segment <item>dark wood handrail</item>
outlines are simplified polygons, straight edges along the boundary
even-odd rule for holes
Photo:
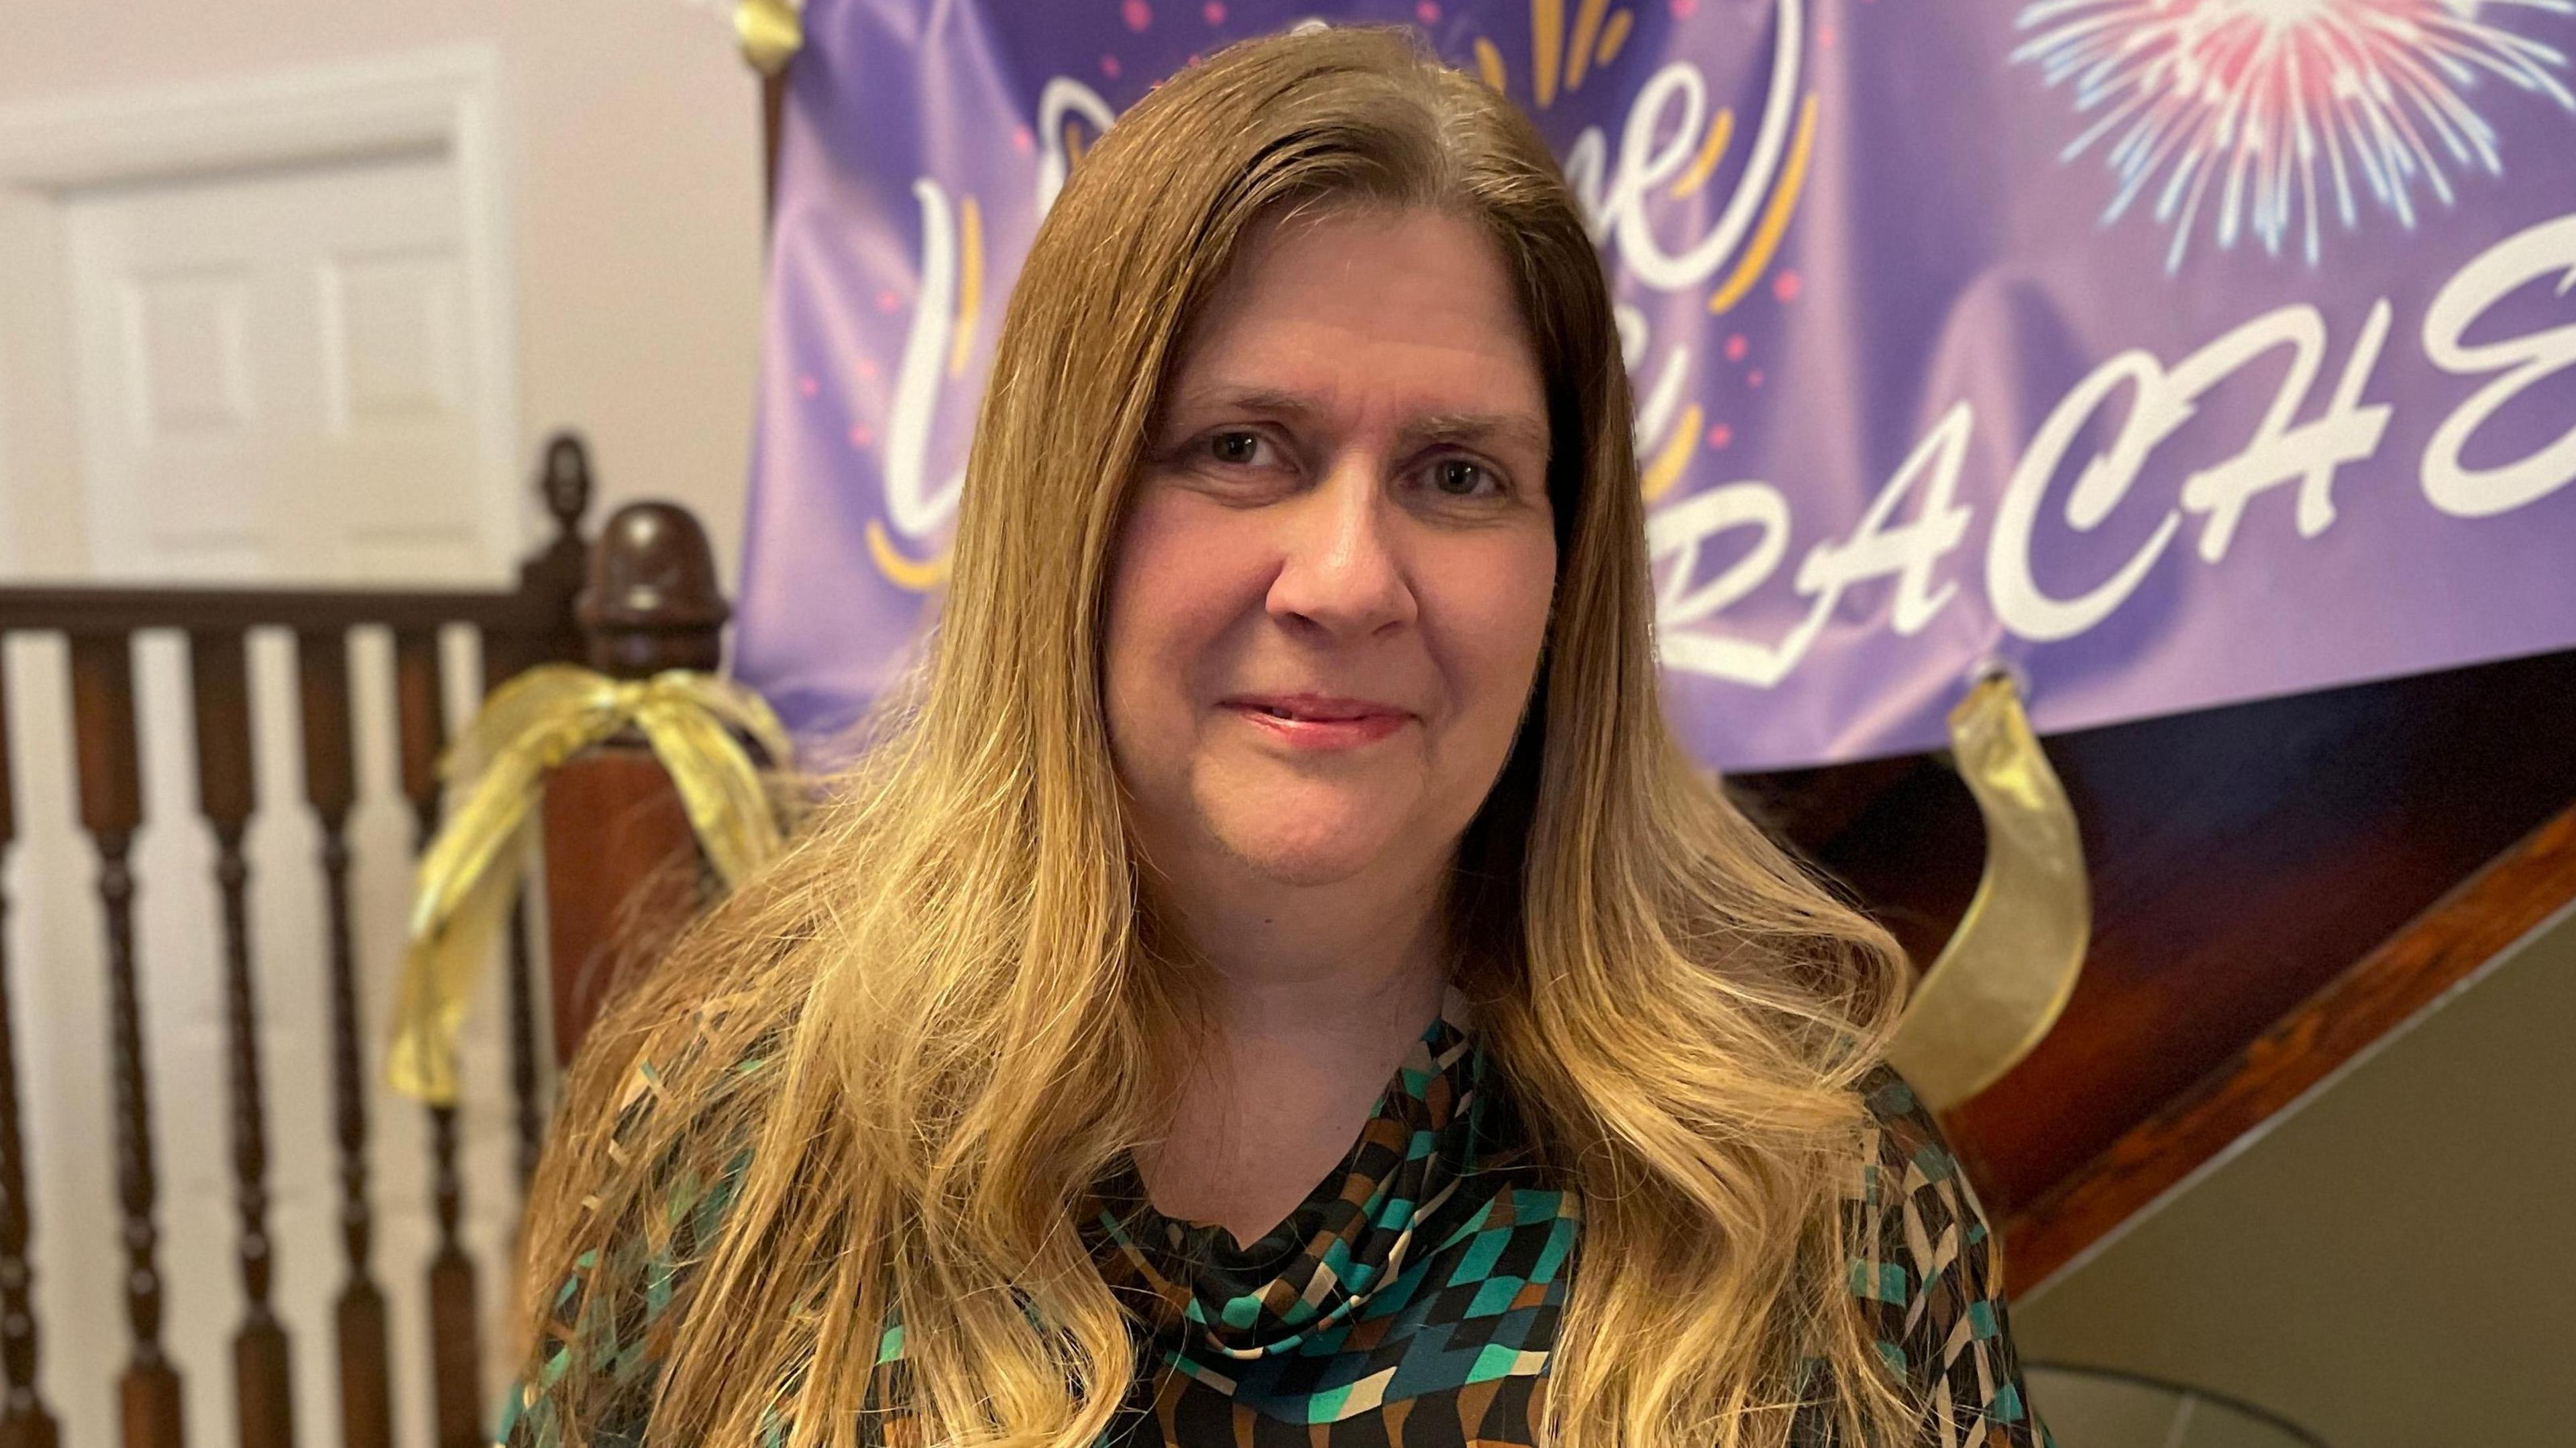
[[[302,629],[340,629],[371,625],[418,629],[458,623],[505,634],[551,634],[562,626],[539,601],[517,591],[206,588],[179,589],[73,585],[0,586],[0,631],[111,634],[156,629],[183,629],[193,632],[234,632],[268,625]]]
[[[2011,1215],[2003,1227],[2011,1291],[2025,1294],[2102,1242],[2125,1222],[2220,1158],[2232,1146],[2473,976],[2500,953],[2576,900],[2576,806],[2568,807],[2471,877],[2179,1098],[2123,1134],[2111,1147],[2036,1201]]]

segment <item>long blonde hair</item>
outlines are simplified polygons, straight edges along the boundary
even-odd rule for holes
[[[1146,906],[1123,830],[1099,687],[1103,581],[1124,498],[1176,343],[1252,225],[1287,208],[1345,203],[1439,208],[1478,223],[1516,279],[1549,392],[1560,576],[1537,695],[1502,775],[1464,840],[1450,905],[1464,991],[1546,1159],[1579,1195],[1585,1233],[1545,1397],[1544,1440],[1572,1448],[1750,1448],[1784,1442],[1798,1400],[1826,1396],[1849,1441],[1877,1440],[1901,1408],[1847,1293],[1842,1195],[1859,1171],[1865,1111],[1853,1087],[1877,1059],[1901,986],[1898,948],[1769,843],[1678,748],[1657,705],[1649,576],[1626,384],[1604,276],[1575,201],[1541,138],[1510,104],[1388,30],[1340,29],[1241,43],[1170,79],[1114,125],[1075,170],[1037,235],[1006,315],[968,466],[949,591],[929,667],[782,862],[711,912],[592,1035],[542,1170],[527,1234],[524,1315],[531,1333],[564,1335],[566,1264],[590,1263],[574,1295],[607,1306],[651,1292],[635,1245],[674,1242],[672,1195],[730,1174],[736,1189],[653,1339],[662,1364],[649,1422],[655,1441],[746,1443],[783,1424],[794,1446],[856,1442],[881,1324],[900,1309],[909,1401],[922,1443],[1090,1446],[1138,1368],[1121,1309],[1088,1259],[1073,1216],[1088,1185],[1162,1124],[1191,964]],[[572,1371],[540,1389],[577,1442],[613,1411],[576,1342]]]

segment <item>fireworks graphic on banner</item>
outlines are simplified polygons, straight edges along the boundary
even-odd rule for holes
[[[2017,21],[2028,37],[2011,59],[2039,64],[2049,86],[2070,82],[2076,111],[2090,123],[2061,153],[2067,161],[2098,150],[2119,185],[2105,223],[2143,202],[2172,234],[2167,271],[2178,271],[2195,231],[2205,224],[2222,249],[2250,230],[2274,256],[2295,238],[2311,266],[2320,259],[2320,217],[2329,210],[2347,231],[2358,226],[2366,201],[2411,229],[2424,196],[2451,204],[2455,172],[2503,173],[2494,127],[2472,105],[2499,82],[2576,112],[2576,98],[2562,80],[2567,52],[2526,32],[2576,13],[2576,0],[2033,0]]]

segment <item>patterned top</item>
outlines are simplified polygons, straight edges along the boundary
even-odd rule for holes
[[[1153,1209],[1131,1165],[1099,1185],[1085,1230],[1101,1273],[1132,1313],[1142,1371],[1101,1448],[1528,1448],[1580,1239],[1579,1199],[1541,1177],[1516,1113],[1472,1035],[1446,1014],[1416,1040],[1342,1164],[1278,1227],[1246,1247],[1219,1226],[1170,1220]],[[1994,1244],[1975,1198],[1929,1115],[1894,1072],[1880,1070],[1867,1087],[1876,1140],[1846,1203],[1870,1255],[1851,1262],[1850,1288],[1876,1326],[1880,1352],[1927,1411],[1918,1442],[1926,1448],[2054,1448],[2026,1401],[1997,1281]],[[552,1334],[504,1410],[503,1448],[566,1448],[541,1389],[572,1370],[576,1342],[633,1415],[602,1441],[641,1442],[668,1304],[678,1288],[668,1271],[649,1272],[651,1300]],[[720,1189],[671,1206],[671,1237],[653,1255],[687,1260],[721,1223]],[[884,1333],[871,1396],[883,1403],[903,1400],[903,1328]],[[1792,1441],[1821,1448],[1835,1438],[1821,1412],[1798,1420]],[[558,1298],[570,1310],[586,1260]]]

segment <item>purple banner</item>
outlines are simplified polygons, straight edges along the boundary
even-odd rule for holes
[[[2567,0],[1390,0],[809,0],[783,134],[738,666],[807,735],[846,726],[910,654],[935,601],[983,369],[1020,256],[1080,150],[1156,80],[1230,40],[1308,22],[1403,21],[1523,105],[1559,150],[1612,272],[1637,406],[1668,703],[1703,759],[1726,770],[1779,767],[1931,748],[1973,674],[1999,662],[2019,672],[2042,733],[2576,645],[2576,13]]]

